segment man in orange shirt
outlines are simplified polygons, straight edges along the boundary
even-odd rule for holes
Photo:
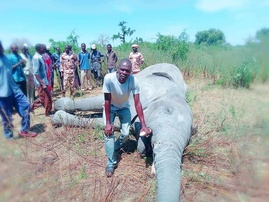
[[[143,55],[139,52],[138,51],[138,47],[140,47],[136,44],[134,44],[132,45],[133,53],[132,51],[129,55],[129,58],[132,63],[132,72],[130,73],[135,74],[139,72],[140,72],[140,66],[144,63],[144,59]]]

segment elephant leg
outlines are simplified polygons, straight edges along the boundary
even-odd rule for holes
[[[56,112],[53,117],[52,120],[55,125],[64,125],[73,126],[86,127],[93,126],[91,127],[101,126],[99,125],[103,126],[103,123],[102,118],[85,118],[78,116],[70,114],[62,110],[60,110]]]
[[[135,131],[137,142],[137,150],[141,156],[141,157],[150,156],[152,154],[151,137],[139,136],[140,130],[141,130],[141,126],[140,122],[135,122],[134,125]]]

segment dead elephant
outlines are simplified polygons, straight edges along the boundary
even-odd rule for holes
[[[144,114],[147,125],[153,130],[151,141],[154,157],[154,163],[156,171],[157,181],[157,197],[158,201],[179,201],[180,194],[181,164],[182,154],[190,138],[193,119],[191,110],[185,98],[187,87],[180,71],[177,67],[171,64],[162,63],[154,65],[148,67],[136,75],[142,88],[140,96],[141,102],[143,106]],[[103,108],[104,97],[103,94],[98,96],[74,100],[67,98],[61,98],[55,102],[55,109],[58,110],[53,118],[54,123],[82,126],[88,125],[93,120],[90,118],[80,118],[70,114],[76,110],[102,112]],[[134,107],[132,94],[130,99],[131,107],[131,113],[133,122],[135,122],[135,126],[139,127],[136,121],[136,112]],[[138,140],[138,151],[141,153],[145,152],[144,137],[143,137]],[[103,124],[102,119],[99,123]],[[140,130],[137,127],[136,131]]]

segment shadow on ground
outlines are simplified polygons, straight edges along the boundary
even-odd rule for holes
[[[40,124],[36,124],[29,129],[32,131],[38,133],[38,134],[46,132],[45,131],[45,126],[46,128],[45,124],[39,123]]]

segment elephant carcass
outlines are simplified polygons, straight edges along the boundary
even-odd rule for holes
[[[180,191],[181,169],[181,164],[182,154],[190,138],[193,118],[191,110],[185,98],[187,87],[180,71],[177,67],[171,64],[163,63],[154,65],[148,67],[139,73],[135,75],[139,81],[141,86],[141,90],[140,97],[144,112],[146,123],[148,127],[152,128],[153,132],[151,142],[153,149],[154,159],[154,163],[156,171],[157,181],[157,197],[158,201],[179,201]],[[73,104],[73,109],[102,111],[103,95],[95,97],[82,99],[78,101],[74,99]],[[132,94],[130,97],[131,111],[132,119],[135,120],[137,115],[135,109]],[[142,153],[141,145],[137,149]],[[55,107],[60,106],[60,104],[56,104]],[[64,110],[64,108],[58,108]]]

